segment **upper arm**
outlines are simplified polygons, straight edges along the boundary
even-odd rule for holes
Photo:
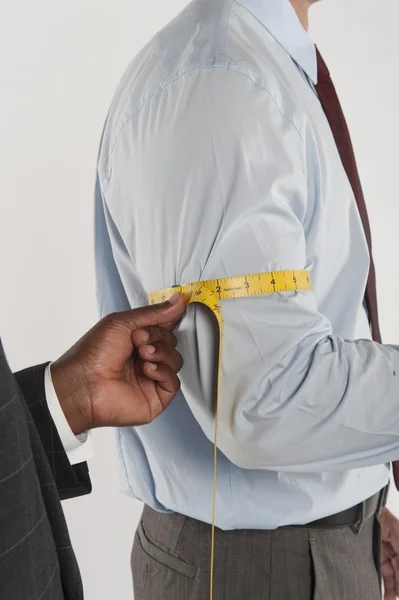
[[[116,233],[111,233],[115,263],[131,306],[136,305],[148,292],[182,283],[269,271],[312,269],[304,227],[308,209],[307,168],[300,125],[293,117],[292,107],[280,105],[269,91],[243,74],[222,68],[189,71],[146,100],[137,113],[127,115],[122,129],[116,133],[109,157],[112,172],[104,197]],[[373,432],[372,438],[359,430],[355,436],[358,411],[367,388],[370,406],[379,389],[377,374],[385,380],[391,405],[383,425],[396,440],[392,417],[396,391],[392,379],[391,360],[398,360],[396,350],[387,351],[370,342],[348,343],[333,334],[330,321],[320,312],[314,291],[299,291],[223,301],[224,337],[221,367],[219,446],[230,460],[242,467],[257,468],[321,469],[341,466],[364,448],[377,449],[393,437],[379,436],[375,419],[366,424]],[[186,362],[181,373],[183,394],[203,431],[212,441],[214,433],[214,367],[216,363],[217,335],[207,315],[200,309],[190,307],[178,330],[179,348]],[[334,434],[346,441],[338,447],[332,443]],[[367,366],[368,377],[358,377]],[[313,447],[307,442],[313,435]],[[345,461],[336,458],[345,454]]]
[[[305,156],[299,127],[268,91],[244,75],[222,68],[192,70],[169,84],[144,103],[137,114],[126,116],[123,128],[106,138],[116,140],[105,150],[111,175],[104,193],[106,209],[109,213],[113,248],[123,245],[125,250],[115,259],[124,290],[133,306],[149,292],[178,283],[257,272],[309,268],[303,224],[307,203],[307,190]],[[313,294],[300,292],[224,302],[225,338],[222,367],[221,436],[225,422],[230,434],[245,410],[251,420],[251,406],[257,406],[260,393],[268,387],[270,378],[276,381],[287,374],[282,360],[302,338],[325,335],[329,325],[318,312]],[[195,415],[209,438],[213,438],[213,385],[210,347],[217,344],[207,317],[196,309],[190,309],[179,331],[181,350],[186,362],[182,374],[182,389]],[[120,294],[117,282],[115,295]]]

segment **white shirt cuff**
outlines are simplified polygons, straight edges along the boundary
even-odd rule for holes
[[[48,365],[45,371],[45,392],[48,408],[70,463],[72,465],[84,462],[91,458],[94,454],[90,432],[85,432],[77,436],[72,431],[62,409],[53,385],[51,374],[51,365]]]

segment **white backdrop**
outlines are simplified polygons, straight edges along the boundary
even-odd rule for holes
[[[116,84],[128,62],[150,37],[186,4],[185,0],[71,0],[62,3],[57,0],[0,0],[1,15],[0,29],[0,330],[12,368],[16,369],[57,357],[96,320],[92,245],[92,199],[97,148],[104,118]],[[398,184],[399,92],[399,0],[325,0],[313,9],[312,32],[331,68],[351,129],[366,194],[373,231],[384,341],[399,344],[399,297],[398,256],[399,188]],[[94,489],[93,495],[64,504],[71,533],[85,582],[87,600],[132,600],[129,566],[130,548],[141,505],[118,494],[110,432],[95,432],[96,455],[90,464]],[[399,515],[399,494],[393,491],[390,502]]]

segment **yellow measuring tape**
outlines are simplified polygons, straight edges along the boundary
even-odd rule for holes
[[[219,329],[219,347],[217,392],[215,412],[214,449],[214,475],[212,509],[212,529],[210,575],[210,600],[213,600],[214,562],[215,544],[216,485],[217,481],[217,450],[218,428],[218,417],[220,382],[220,370],[223,335],[223,319],[220,301],[229,299],[262,295],[278,292],[301,290],[311,290],[312,288],[309,271],[299,271],[295,270],[253,274],[198,282],[175,286],[149,294],[149,302],[153,304],[166,301],[174,294],[180,291],[184,295],[186,304],[195,303],[203,304],[211,310],[216,317]]]

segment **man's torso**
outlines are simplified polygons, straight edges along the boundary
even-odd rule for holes
[[[219,194],[210,188],[200,203],[196,202],[196,189],[207,184],[201,168],[187,169],[183,158],[167,151],[171,139],[181,136],[186,155],[190,155],[190,144],[179,127],[180,116],[187,110],[198,116],[211,115],[221,101],[227,112],[244,98],[251,98],[251,111],[236,130],[244,138],[254,122],[261,131],[263,118],[261,97],[266,93],[287,121],[287,145],[293,143],[292,126],[303,143],[306,172],[306,206],[297,206],[305,234],[308,261],[319,311],[331,322],[334,333],[347,339],[370,338],[369,325],[362,304],[369,263],[367,246],[350,184],[345,174],[330,128],[308,77],[276,39],[251,12],[238,3],[220,0],[194,2],[152,41],[131,64],[122,81],[108,116],[99,161],[99,178],[106,208],[107,232],[110,237],[118,282],[112,295],[112,273],[99,277],[101,309],[107,312],[145,303],[149,292],[178,283],[263,271],[263,207],[256,180],[244,199],[236,188],[233,156],[229,177],[214,183],[221,188]],[[211,321],[201,310],[189,311],[179,331],[180,350],[186,359],[182,375],[182,392],[155,424],[117,432],[123,489],[158,510],[173,510],[206,522],[210,522],[213,473],[212,448],[208,430],[212,429],[212,403],[217,339]],[[389,475],[385,465],[348,471],[303,473],[240,469],[220,453],[218,471],[218,510],[216,524],[223,529],[248,528],[266,529],[294,523],[305,523],[352,506],[384,487]],[[231,332],[226,328],[223,361],[239,351],[243,358],[243,385],[251,385],[253,365],[244,363],[252,342],[244,324],[231,319]],[[268,173],[268,163],[264,162],[265,175],[276,181],[273,193],[280,195],[283,206],[287,185],[295,191],[297,173],[293,164],[291,173]],[[245,145],[245,155],[236,157],[237,169],[267,153],[267,148],[259,152],[255,136],[252,145]],[[207,150],[215,164],[224,160],[224,154],[213,154],[211,138]],[[168,180],[168,192],[157,185],[159,172]],[[239,330],[243,345],[237,350],[233,329]],[[202,143],[200,125],[190,143]],[[207,423],[206,435],[197,422],[198,415]],[[222,306],[229,323],[230,308],[227,302]],[[251,299],[256,311],[259,299]]]

